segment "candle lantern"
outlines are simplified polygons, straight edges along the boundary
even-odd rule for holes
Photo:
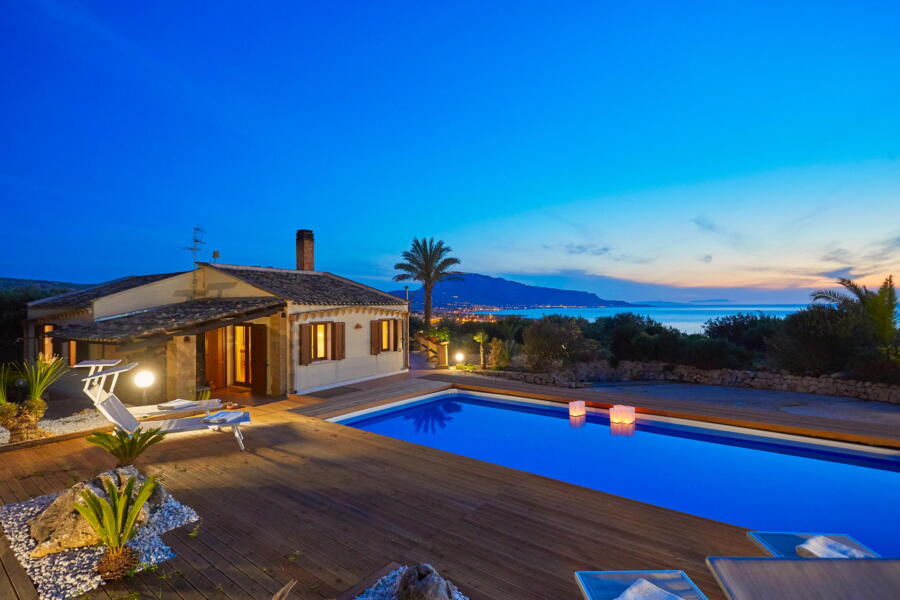
[[[584,401],[573,401],[569,403],[569,413],[570,417],[578,417],[586,415],[586,406]]]
[[[635,422],[635,408],[631,406],[619,405],[615,405],[610,408],[609,412],[610,422],[613,423],[624,423],[626,424]]]

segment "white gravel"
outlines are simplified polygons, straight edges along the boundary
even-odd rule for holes
[[[38,427],[47,431],[54,436],[92,429],[109,425],[109,421],[102,416],[97,410],[90,409],[86,409],[71,416],[54,419],[43,419],[38,423]]]
[[[55,493],[0,507],[0,521],[14,553],[34,583],[41,600],[64,600],[78,596],[103,584],[94,567],[103,553],[103,547],[97,546],[76,549],[54,554],[38,559],[29,558],[29,554],[36,544],[29,531],[28,521],[48,506],[59,493]],[[199,517],[195,511],[168,496],[160,508],[152,513],[147,524],[139,529],[129,545],[139,552],[141,560],[139,571],[174,557],[174,553],[159,537],[160,533],[197,521]]]
[[[396,590],[401,575],[410,567],[403,566],[386,575],[380,579],[372,586],[356,597],[354,600],[397,600]],[[452,600],[470,600],[462,594],[454,588],[453,593]]]

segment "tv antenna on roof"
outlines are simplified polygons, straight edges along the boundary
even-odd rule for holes
[[[189,250],[192,254],[192,263],[197,264],[197,253],[201,250],[200,246],[205,244],[201,237],[205,232],[200,226],[196,226],[193,228],[192,245],[188,247],[182,247],[183,250]]]

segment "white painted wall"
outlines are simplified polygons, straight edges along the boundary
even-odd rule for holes
[[[370,354],[370,321],[384,318],[401,318],[405,312],[405,306],[400,305],[382,310],[370,306],[365,312],[355,309],[351,312],[333,316],[309,317],[302,314],[291,323],[291,350],[290,354],[293,365],[294,393],[303,393],[309,390],[345,384],[352,382],[394,374],[405,370],[403,357],[406,349],[374,355]],[[299,324],[320,321],[345,322],[346,346],[346,358],[338,360],[317,361],[305,366],[299,365]],[[326,310],[333,307],[324,306],[318,307],[291,305],[288,310],[292,314],[307,312],[313,310]]]

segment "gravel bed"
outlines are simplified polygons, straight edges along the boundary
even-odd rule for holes
[[[372,586],[356,597],[354,600],[397,600],[396,590],[397,584],[401,576],[409,567],[403,566],[391,572],[380,579]],[[454,589],[451,600],[469,600],[467,596]]]
[[[75,432],[88,430],[109,425],[109,421],[104,418],[97,410],[91,409],[86,409],[78,413],[65,417],[54,419],[42,419],[37,426],[46,431],[52,436],[62,435]]]
[[[55,493],[0,507],[0,521],[14,553],[35,585],[41,600],[64,600],[75,597],[104,584],[93,568],[103,553],[103,548],[98,546],[74,549],[35,559],[30,558],[29,554],[36,544],[29,531],[28,522],[48,506],[59,494]],[[174,553],[159,537],[160,533],[197,521],[199,517],[195,511],[168,496],[160,508],[152,514],[147,524],[140,528],[129,545],[139,552],[141,562],[137,570],[142,570],[174,557]]]

